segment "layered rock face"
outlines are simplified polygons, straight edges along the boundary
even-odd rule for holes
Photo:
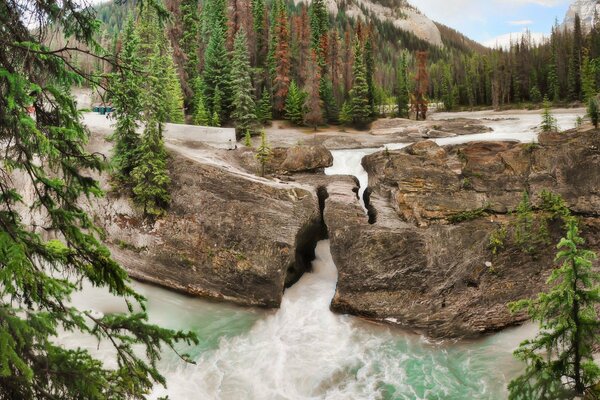
[[[562,221],[550,219],[548,229],[549,240],[534,252],[522,251],[507,240],[504,249],[494,254],[490,247],[490,235],[514,222],[516,217],[508,212],[517,206],[526,188],[533,194],[532,204],[538,204],[541,191],[547,189],[562,195],[573,212],[580,213],[582,229],[590,247],[599,251],[600,211],[597,194],[600,190],[600,139],[595,132],[540,136],[540,145],[528,145],[509,142],[474,143],[442,148],[431,142],[421,142],[399,151],[377,153],[362,159],[369,176],[368,207],[377,215],[372,225],[349,190],[330,190],[324,214],[329,231],[333,256],[339,271],[339,280],[332,307],[335,311],[368,317],[420,330],[433,337],[471,336],[499,329],[522,321],[526,315],[510,315],[506,303],[534,295],[545,288],[545,282],[554,265],[555,243],[562,234]]]
[[[151,226],[145,225],[125,198],[109,198],[99,206],[93,206],[99,222],[107,232],[115,258],[127,269],[131,277],[195,295],[227,300],[241,304],[274,307],[279,306],[284,288],[295,280],[310,267],[316,242],[324,236],[316,191],[309,186],[281,184],[243,175],[221,168],[192,161],[175,153],[171,153],[170,172],[172,179],[172,204],[168,215]]]
[[[589,31],[597,21],[596,22],[597,15],[600,15],[600,3],[596,0],[573,0],[568,9],[562,26],[573,30],[575,22],[575,16],[578,14],[581,20],[582,27],[585,31]]]

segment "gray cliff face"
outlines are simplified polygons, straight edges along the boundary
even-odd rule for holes
[[[573,29],[576,15],[579,15],[583,30],[589,31],[597,19],[600,14],[600,2],[597,0],[573,0],[567,12],[563,24],[563,25],[570,29]]]
[[[325,0],[328,11],[335,15],[342,9],[349,17],[362,20],[377,19],[382,22],[386,22],[390,23],[399,29],[412,33],[419,38],[431,44],[439,47],[443,47],[442,37],[439,29],[433,21],[419,11],[406,0],[350,0],[346,1],[336,0]],[[312,0],[296,0],[296,3],[305,2],[310,4]],[[414,5],[418,7],[418,2],[414,1]]]

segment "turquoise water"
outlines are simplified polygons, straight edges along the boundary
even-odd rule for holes
[[[149,399],[168,395],[171,400],[203,399],[238,400],[269,400],[426,399],[506,399],[506,383],[523,368],[510,354],[520,341],[534,333],[530,326],[511,329],[478,340],[451,342],[432,342],[419,335],[388,326],[330,312],[329,305],[335,290],[337,275],[327,240],[319,243],[313,273],[305,274],[299,282],[285,292],[281,308],[269,311],[207,301],[178,294],[153,286],[134,284],[148,299],[148,310],[152,321],[167,327],[196,331],[201,343],[190,348],[180,349],[189,353],[196,364],[186,364],[166,350],[160,368],[168,381],[168,388],[156,387]],[[124,311],[125,307],[122,301],[94,288],[87,288],[72,300],[78,307],[101,313]],[[64,333],[59,341],[69,346],[86,348],[102,359],[108,367],[114,366],[114,351],[105,343],[99,345],[88,338]]]
[[[154,287],[139,285],[140,290],[148,296],[150,314],[153,321],[173,328],[192,329],[199,335],[202,343],[188,350],[197,364],[185,365],[171,354],[164,356],[163,369],[168,379],[168,389],[157,388],[150,398],[168,395],[170,399],[449,399],[505,399],[507,382],[520,371],[521,365],[512,358],[512,351],[524,337],[534,332],[528,327],[512,329],[474,341],[432,343],[421,336],[388,326],[367,322],[353,317],[333,314],[329,310],[329,303],[335,289],[337,274],[329,253],[328,242],[319,243],[314,273],[307,274],[293,287],[286,291],[281,309],[273,311],[250,309],[189,298]]]

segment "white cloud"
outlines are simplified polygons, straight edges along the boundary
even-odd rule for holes
[[[533,21],[531,20],[514,20],[512,21],[508,21],[508,24],[512,25],[521,26],[529,25],[533,24]]]
[[[510,32],[512,33],[507,33],[482,42],[484,46],[492,48],[499,48],[497,47],[507,48],[513,43],[519,42],[524,35],[529,35],[530,39],[533,43],[538,44],[543,42],[548,39],[547,34],[539,32]]]

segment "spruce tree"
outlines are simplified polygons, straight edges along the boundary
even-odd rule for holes
[[[161,76],[164,66],[164,57],[161,53],[160,46],[156,44],[154,54],[150,56],[149,73],[146,77],[147,85],[147,91],[142,100],[144,129],[141,145],[139,149],[139,160],[132,173],[133,184],[134,202],[141,207],[145,217],[155,218],[164,214],[170,202],[169,187],[170,181],[166,163],[167,155],[163,141],[163,123],[167,120],[169,110],[167,106],[168,89],[165,85],[165,78]]]
[[[250,73],[250,66],[247,47],[246,35],[242,27],[235,36],[232,64],[231,80],[233,97],[232,106],[232,117],[235,122],[239,135],[248,130],[256,122],[257,118],[255,113],[256,105],[252,94],[253,90]]]
[[[596,72],[594,66],[591,61],[587,54],[583,57],[583,61],[581,75],[581,81],[583,97],[584,101],[587,103],[589,99],[596,95],[596,85],[595,78]]]
[[[122,68],[111,76],[111,89],[108,96],[115,108],[113,113],[116,119],[115,130],[113,134],[114,144],[112,161],[113,171],[113,176],[122,183],[129,184],[131,173],[136,164],[137,149],[141,141],[137,132],[141,110],[141,85],[139,72],[141,68],[137,55],[139,42],[139,38],[135,32],[133,16],[129,16],[122,38],[122,50],[119,56]]]
[[[255,63],[257,67],[261,68],[265,66],[267,50],[268,45],[266,35],[264,23],[265,15],[265,7],[264,0],[251,0],[251,10],[252,14],[256,48],[255,49],[256,58]]]
[[[258,121],[264,124],[272,119],[272,104],[271,99],[270,92],[267,88],[263,88],[262,94],[260,99],[257,105],[257,109],[256,113]]]
[[[511,312],[526,310],[532,319],[539,322],[540,331],[534,340],[525,340],[514,353],[516,357],[526,363],[527,367],[524,374],[509,383],[509,399],[556,399],[582,397],[586,390],[597,384],[600,377],[600,369],[593,360],[594,349],[600,344],[598,333],[600,322],[596,310],[600,302],[598,291],[600,275],[593,270],[592,261],[597,257],[593,252],[581,248],[586,242],[580,237],[576,220],[572,217],[568,221],[567,235],[559,242],[556,260],[561,266],[552,271],[548,284],[553,285],[547,293],[543,293],[533,300],[523,300],[510,304]]]
[[[324,0],[315,0],[311,2],[309,10],[311,34],[311,47],[316,53],[318,58],[321,56],[320,51],[322,37],[328,33],[329,27],[329,15]]]
[[[51,0],[27,2],[27,16],[23,15],[21,2],[2,3],[0,39],[0,134],[6,143],[18,143],[4,153],[1,162],[4,173],[0,176],[1,195],[0,267],[0,397],[7,399],[141,399],[156,385],[166,382],[157,369],[162,349],[175,347],[178,341],[195,342],[195,335],[165,329],[149,323],[144,298],[135,292],[124,269],[112,259],[109,250],[101,243],[101,230],[83,207],[80,199],[101,196],[103,192],[94,177],[106,168],[103,158],[85,151],[90,133],[83,124],[70,88],[85,78],[67,66],[73,53],[95,57],[98,47],[95,41],[97,22],[94,9],[79,1],[59,2]],[[69,301],[82,287],[94,286],[126,301],[131,307],[126,312],[97,315]],[[59,336],[64,332],[101,341],[108,352],[114,351],[114,358],[105,363],[91,353],[94,349],[63,347]],[[39,32],[62,31],[70,50],[51,49],[39,41]],[[33,226],[28,223],[32,215],[45,216]],[[99,84],[102,77],[92,74],[84,77]],[[36,30],[27,24],[30,19],[37,21]],[[35,119],[26,111],[31,105],[35,111]],[[23,178],[15,182],[13,174],[20,174]]]
[[[163,71],[159,73],[164,76],[165,86],[165,94],[166,122],[181,124],[185,123],[184,106],[184,98],[179,79],[173,59],[172,54],[172,50],[169,48],[167,52],[162,55],[162,62],[161,62]]]
[[[590,97],[588,100],[587,109],[587,113],[592,123],[596,129],[598,128],[599,120],[600,117],[599,112],[597,100],[595,97]]]
[[[580,17],[576,13],[575,18],[573,36],[573,42],[569,59],[568,68],[568,89],[569,99],[574,101],[576,100],[580,100],[581,96],[581,74],[582,52],[582,45],[583,43]]]
[[[271,158],[272,154],[271,148],[267,140],[265,130],[264,132],[264,128],[261,132],[261,142],[257,150],[256,158],[259,162],[261,166],[261,177],[262,175],[264,178],[266,166]]]
[[[250,132],[248,129],[245,131],[244,140],[244,145],[247,147],[251,148],[252,146],[252,141]]]
[[[326,121],[333,124],[337,124],[339,121],[339,109],[333,92],[332,81],[326,77],[325,78],[321,77],[319,91],[320,96],[322,104],[323,111],[323,115]]]
[[[306,85],[307,91],[307,95],[304,104],[304,108],[307,112],[304,116],[304,122],[307,126],[311,126],[316,132],[318,125],[323,124],[323,103],[319,91],[320,81],[319,68],[317,64],[317,55],[313,50],[311,59],[307,66],[307,81]]]
[[[205,105],[204,98],[202,93],[197,93],[195,96],[196,100],[195,111],[193,118],[193,122],[195,125],[206,126],[210,126],[212,121],[211,116]]]
[[[375,63],[373,51],[372,34],[371,29],[369,29],[365,42],[364,47],[365,68],[366,72],[366,78],[368,90],[368,95],[369,105],[371,113],[371,117],[375,117],[375,86],[374,82],[375,68]]]
[[[204,56],[204,69],[203,73],[204,93],[206,106],[214,112],[217,108],[220,120],[225,120],[228,115],[231,96],[230,83],[230,64],[226,48],[227,22],[225,6],[224,0],[209,0],[210,6],[210,14],[206,17],[209,21],[210,29],[210,38]],[[221,93],[221,99],[215,99],[217,96],[217,87]]]
[[[542,116],[541,131],[546,133],[553,132],[557,131],[557,122],[556,118],[552,115],[551,108],[551,104],[545,95],[543,102],[543,111]]]
[[[219,85],[216,85],[214,92],[212,111],[212,126],[220,126],[220,122],[224,120],[223,116],[222,103],[223,105],[222,96],[222,92]]]
[[[304,118],[303,106],[304,102],[304,97],[302,93],[298,87],[294,79],[291,82],[286,100],[285,109],[286,118],[292,122],[297,125],[302,125]]]
[[[170,196],[169,191],[170,179],[168,174],[166,162],[167,157],[161,133],[161,123],[155,119],[149,119],[146,124],[140,148],[140,159],[138,165],[134,169],[132,174],[133,180],[135,185],[133,189],[135,203],[141,207],[146,217],[155,218],[164,214],[170,203]]]
[[[398,110],[398,116],[401,118],[408,118],[408,109],[410,100],[409,98],[408,69],[406,55],[407,54],[403,53],[400,58],[397,75],[397,95],[396,99]]]
[[[548,91],[551,97],[553,102],[557,103],[560,99],[560,84],[558,74],[558,66],[557,43],[558,28],[554,27],[552,30],[551,43],[551,56],[549,69],[548,76]]]
[[[542,101],[542,96],[540,91],[537,85],[533,85],[530,90],[530,96],[529,94],[530,100],[530,101],[534,103],[540,103],[538,102]]]
[[[444,70],[444,74],[442,84],[442,98],[444,105],[444,109],[447,111],[453,111],[455,104],[455,95],[452,77],[452,72],[449,65],[447,65]]]
[[[340,122],[342,125],[347,126],[351,124],[353,120],[352,115],[351,105],[349,101],[345,101],[343,104],[340,114]]]
[[[195,99],[195,89],[193,84],[199,76],[199,66],[198,51],[200,39],[200,20],[198,12],[198,0],[181,0],[180,5],[181,23],[182,21],[181,31],[182,35],[179,43],[181,50],[185,55],[183,69],[184,72],[183,81],[192,83],[191,90],[187,95],[185,101],[188,111],[194,111]]]
[[[371,112],[368,94],[368,86],[366,78],[366,71],[361,43],[357,35],[354,47],[354,58],[353,73],[354,77],[353,86],[350,92],[351,104],[351,112],[353,120],[353,123],[359,127],[364,127],[371,119]]]

